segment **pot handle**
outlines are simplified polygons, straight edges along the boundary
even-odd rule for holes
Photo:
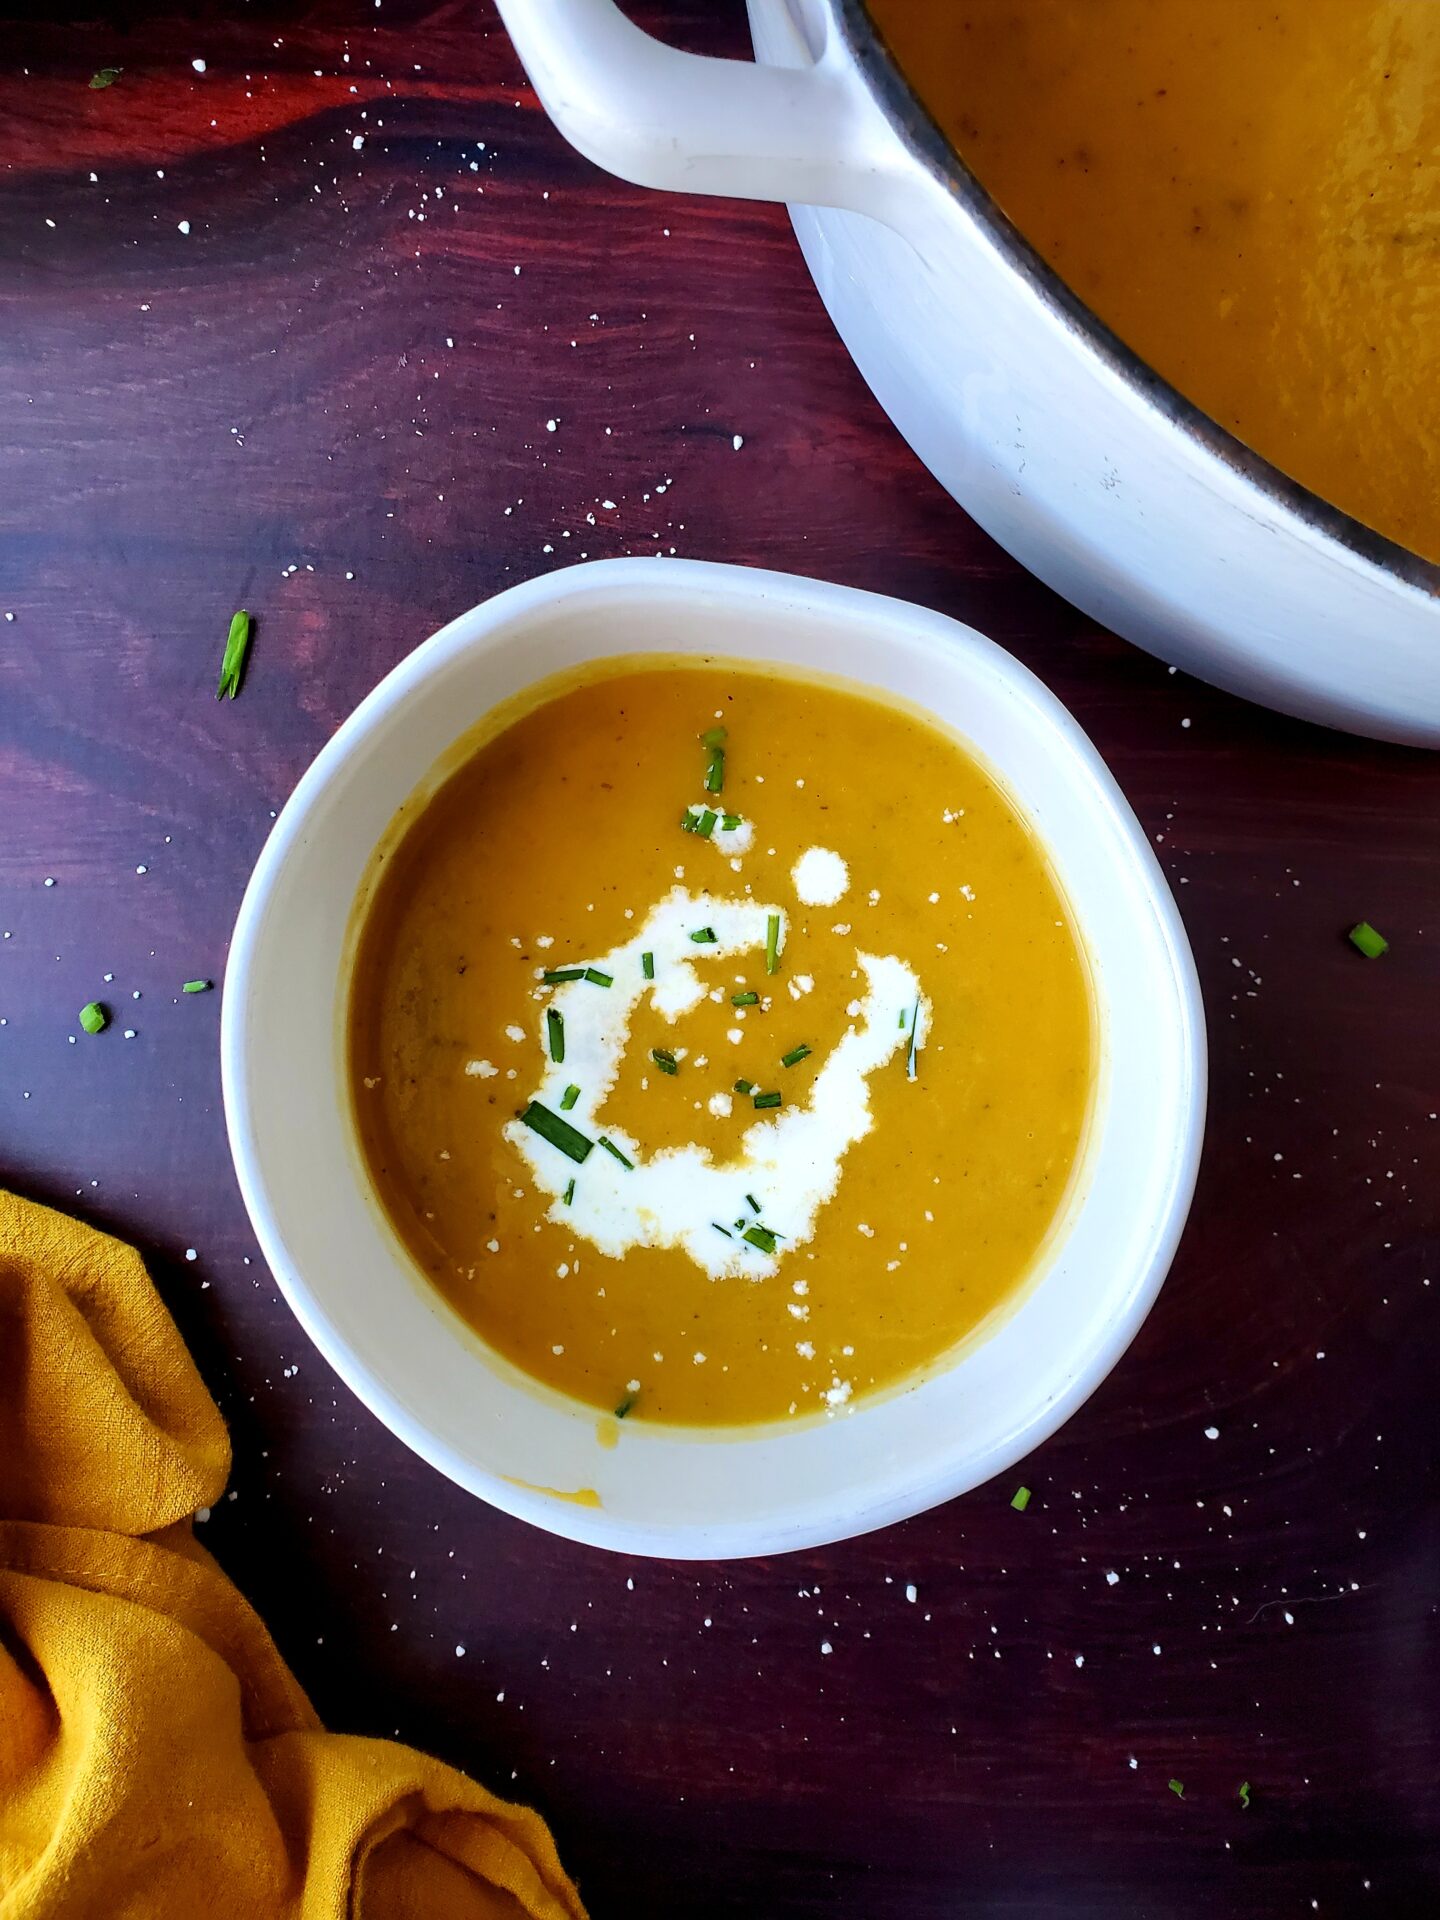
[[[613,0],[498,0],[499,10],[537,95],[562,134],[592,162],[636,184],[659,189],[847,208],[888,219],[894,170],[893,135],[850,69],[830,54],[833,34],[821,59],[802,66],[774,66],[682,52],[657,40],[627,19]]]

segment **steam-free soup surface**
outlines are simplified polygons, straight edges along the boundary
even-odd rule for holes
[[[1030,830],[984,770],[951,738],[910,713],[837,688],[721,664],[606,664],[561,684],[473,751],[432,798],[406,809],[381,855],[351,983],[350,1056],[358,1126],[377,1191],[414,1259],[486,1341],[541,1381],[626,1420],[725,1424],[837,1412],[932,1361],[1001,1308],[1027,1276],[1066,1195],[1091,1094],[1092,1052],[1089,982],[1070,916]]]
[[[1435,0],[869,0],[870,10],[927,106],[1018,227],[1103,320],[1205,412],[1314,492],[1433,560],[1440,549],[1440,4]]]

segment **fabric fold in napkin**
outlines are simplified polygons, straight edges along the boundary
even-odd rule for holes
[[[191,1534],[192,1513],[220,1499],[231,1461],[225,1427],[135,1250],[66,1217],[0,1192],[0,1920],[199,1920],[537,1920],[583,1920],[583,1908],[542,1821],[439,1762],[387,1741],[326,1732],[260,1620]]]

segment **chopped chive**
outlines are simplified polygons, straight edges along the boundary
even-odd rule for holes
[[[572,1205],[576,1187],[576,1182],[573,1176],[569,1182],[562,1198],[564,1204],[568,1206]]]
[[[1012,1498],[1011,1504],[1013,1509],[1022,1512],[1028,1507],[1031,1497],[1031,1491],[1028,1487],[1020,1486]]]
[[[1244,1809],[1248,1810],[1250,1805],[1251,1788],[1248,1780],[1241,1782],[1237,1790],[1240,1803]]]
[[[716,746],[710,750],[705,780],[706,792],[717,793],[722,792],[724,786],[725,752],[724,747]]]
[[[742,1078],[734,1082],[733,1090],[735,1093],[744,1094],[750,1093],[753,1088],[753,1083],[746,1079]]]
[[[747,1202],[755,1214],[759,1215],[762,1210],[760,1205],[752,1194],[747,1193],[745,1196]]]
[[[1184,1787],[1182,1782],[1175,1778],[1171,1778],[1167,1783],[1170,1791],[1178,1797],[1183,1799],[1184,1795]]]
[[[625,1419],[634,1407],[637,1395],[630,1394],[615,1407],[615,1415],[616,1419]]]
[[[781,1057],[781,1066],[788,1068],[794,1066],[810,1055],[812,1050],[807,1044],[801,1043]]]
[[[762,1226],[752,1226],[743,1233],[742,1238],[747,1242],[766,1254],[772,1254],[776,1251],[777,1235]]]
[[[711,1224],[715,1230],[721,1233],[725,1237],[729,1238],[733,1237],[729,1230],[717,1222],[712,1221]]]
[[[898,1018],[897,1025],[900,1030],[904,1030],[907,1023],[907,1016],[906,1011],[902,1008],[899,1013]]]
[[[713,928],[706,926],[690,932],[689,937],[692,943],[699,944],[713,944],[717,942],[717,936]]]
[[[606,1136],[600,1135],[597,1143],[628,1169],[634,1170],[634,1163]]]
[[[607,989],[613,985],[613,977],[592,966],[587,966],[583,972],[583,977],[588,982]]]
[[[564,1029],[563,1017],[557,1008],[552,1006],[546,1009],[547,1036],[550,1057],[556,1064],[563,1063],[565,1056]]]
[[[642,975],[647,980],[653,980],[655,976],[655,970],[654,955],[652,951],[646,951],[641,955]]]
[[[756,1110],[763,1110],[777,1108],[782,1105],[782,1094],[778,1091],[756,1093],[753,1097],[753,1104]]]
[[[771,913],[767,919],[766,964],[767,973],[774,974],[779,970],[781,921],[779,913]]]
[[[552,985],[584,978],[586,969],[579,967],[545,970],[542,975],[542,984]]]
[[[738,1007],[759,1004],[759,994],[754,991],[746,991],[731,995],[731,1005]]]
[[[531,1101],[519,1117],[522,1122],[577,1163],[583,1163],[593,1148],[594,1143],[563,1119],[539,1102]]]
[[[117,67],[103,67],[93,74],[88,84],[91,90],[101,90],[112,86],[120,76],[124,69]]]
[[[211,989],[212,982],[206,979],[187,980],[182,987],[182,993],[187,995],[201,993]]]
[[[560,1101],[561,1111],[572,1111],[580,1096],[581,1088],[577,1084],[571,1083],[565,1088]]]
[[[1388,950],[1389,942],[1369,923],[1363,920],[1350,930],[1348,937],[1354,946],[1368,958],[1377,958],[1383,956]]]
[[[743,1230],[747,1223],[745,1216],[740,1216],[733,1223],[734,1228],[738,1231]]]
[[[678,1075],[678,1065],[672,1052],[662,1049],[651,1049],[651,1057],[656,1066],[665,1074],[673,1076]]]
[[[726,832],[732,832],[738,829],[743,823],[742,816],[730,813],[724,813],[721,819],[722,830]]]
[[[81,1009],[78,1018],[83,1030],[88,1034],[99,1034],[109,1023],[109,1014],[101,1003],[92,1001]]]
[[[235,612],[231,620],[223,656],[216,697],[234,699],[241,687],[252,630],[252,618],[246,610]]]
[[[910,1028],[910,1041],[907,1053],[906,1064],[907,1078],[913,1081],[917,1076],[916,1060],[919,1049],[919,1018],[920,1004],[918,998],[911,1013]]]
[[[702,733],[700,737],[702,744],[710,750],[724,745],[728,735],[725,726],[715,726]]]
[[[712,809],[707,808],[698,815],[691,830],[699,837],[709,840],[720,816]]]

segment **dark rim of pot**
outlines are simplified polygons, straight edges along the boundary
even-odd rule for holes
[[[1379,568],[1432,595],[1440,591],[1440,566],[1380,533],[1291,478],[1204,413],[1136,354],[1076,295],[1002,211],[928,111],[861,0],[831,0],[846,45],[880,103],[923,167],[970,215],[1039,296],[1086,345],[1169,419],[1219,460],[1311,527]]]

